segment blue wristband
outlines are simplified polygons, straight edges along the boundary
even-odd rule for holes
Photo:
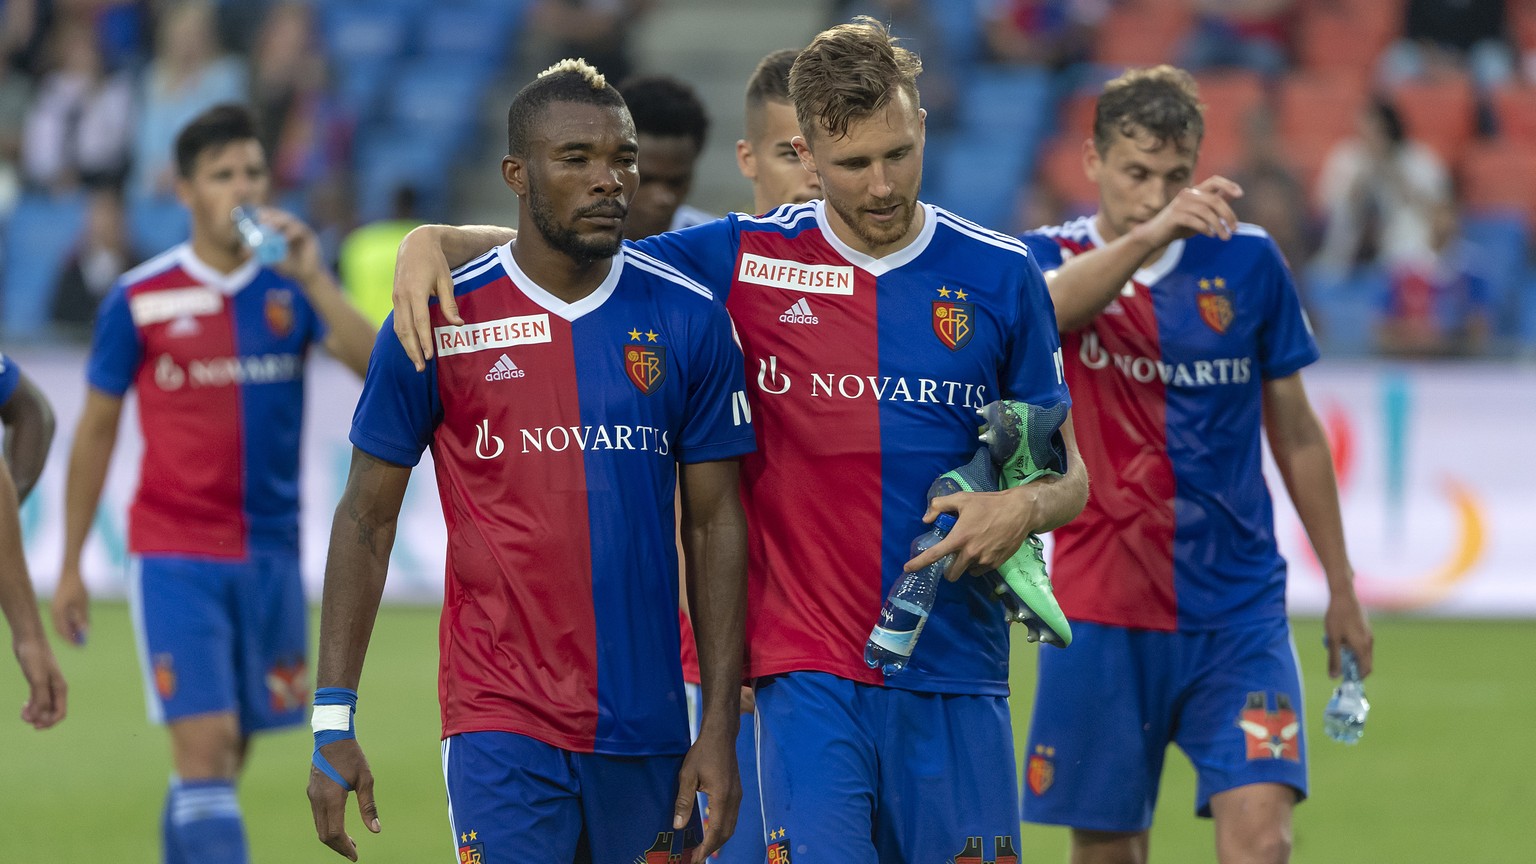
[[[338,741],[355,739],[355,725],[354,718],[357,700],[357,693],[349,688],[329,687],[315,690],[314,706],[345,706],[348,710],[348,727],[344,729],[328,728],[314,730],[314,750],[312,754],[312,765],[318,770],[347,791],[352,791],[353,787],[339,773],[321,753],[321,747]]]

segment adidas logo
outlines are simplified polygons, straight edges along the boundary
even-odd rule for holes
[[[779,320],[784,323],[789,323],[814,325],[819,323],[819,318],[813,314],[805,298],[802,297],[792,306],[779,316]]]
[[[507,380],[525,377],[525,372],[517,367],[506,354],[502,354],[490,370],[485,376],[485,380],[491,381]]]

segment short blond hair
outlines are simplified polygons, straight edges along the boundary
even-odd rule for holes
[[[849,23],[835,26],[818,34],[794,61],[789,74],[789,92],[802,133],[809,137],[812,131],[824,132],[835,138],[845,136],[851,124],[867,118],[884,109],[897,89],[905,90],[911,97],[914,107],[919,103],[916,79],[923,67],[916,54],[898,45],[884,24],[869,16],[859,16]]]
[[[541,78],[562,73],[573,73],[581,77],[595,90],[602,90],[607,84],[605,76],[583,58],[566,58],[558,61],[539,73],[536,77]]]

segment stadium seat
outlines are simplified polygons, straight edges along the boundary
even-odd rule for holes
[[[1489,213],[1513,213],[1529,218],[1536,213],[1536,154],[1528,144],[1501,139],[1477,144],[1468,149],[1459,165],[1462,201],[1468,209]]]
[[[1011,146],[1016,143],[1029,149],[1028,157],[1032,158],[1035,143],[1050,124],[1054,107],[1049,73],[1038,69],[1006,67],[983,67],[976,70],[967,81],[961,95],[959,109],[960,131],[984,138],[995,145]]]
[[[1083,142],[1087,136],[1065,135],[1053,139],[1044,150],[1043,156],[1038,163],[1038,182],[1048,184],[1053,192],[1062,200],[1068,209],[1076,212],[1097,210],[1098,189],[1084,174],[1082,163]]]
[[[1327,0],[1304,4],[1296,38],[1299,66],[1313,72],[1342,73],[1363,77],[1373,74],[1382,50],[1402,31],[1402,3],[1385,0]]]
[[[1491,102],[1499,135],[1506,139],[1519,142],[1528,147],[1536,146],[1536,87],[1522,86],[1504,86],[1491,93]]]
[[[413,9],[355,3],[339,3],[327,7],[321,15],[326,46],[338,69],[357,62],[389,60],[402,56],[407,46]]]
[[[1250,71],[1229,71],[1196,76],[1201,101],[1206,107],[1204,117],[1206,126],[1198,174],[1202,177],[1212,173],[1230,173],[1240,165],[1246,152],[1245,129],[1251,114],[1266,105],[1266,93],[1262,76]]]
[[[1058,111],[1057,135],[1067,138],[1086,138],[1092,134],[1097,100],[1099,94],[1098,90],[1078,90],[1063,101]]]
[[[420,52],[425,57],[478,62],[485,71],[487,79],[514,62],[517,45],[516,33],[520,26],[525,10],[520,2],[509,2],[501,4],[451,5],[435,6],[427,10],[420,24]]]
[[[130,245],[139,259],[143,260],[158,254],[168,248],[187,239],[190,235],[190,215],[177,199],[170,197],[150,197],[133,195],[124,203]]]
[[[1006,231],[1012,228],[1016,197],[1027,166],[1030,162],[1022,148],[998,147],[995,141],[973,136],[959,136],[940,155],[941,162],[937,166],[940,183],[933,189],[935,202],[970,220],[992,229]]]
[[[444,217],[452,156],[438,136],[414,127],[384,127],[359,137],[356,160],[359,222],[364,223],[388,217],[394,192],[402,186],[409,186],[417,192],[420,215],[431,220]]]
[[[1480,271],[1490,283],[1494,335],[1502,339],[1518,339],[1524,273],[1529,247],[1527,218],[1521,214],[1496,213],[1492,214],[1466,214],[1461,221],[1461,235],[1474,250],[1473,257]]]
[[[46,334],[54,292],[62,269],[84,226],[87,199],[79,194],[56,197],[42,194],[27,194],[20,199],[3,231],[5,255],[3,280],[0,284],[0,322],[6,339],[24,340],[40,338]]]
[[[1406,82],[1393,88],[1391,97],[1402,118],[1409,137],[1418,139],[1435,151],[1447,165],[1455,165],[1476,132],[1476,98],[1473,85],[1467,76],[1440,80]]]
[[[984,54],[982,23],[978,11],[978,4],[972,0],[928,0],[929,15],[937,30],[936,35],[951,62],[962,68],[967,67],[980,61]]]
[[[387,94],[386,117],[395,126],[417,130],[420,134],[435,136],[453,153],[464,146],[480,115],[480,105],[485,80],[479,62],[450,63],[440,59],[425,58],[400,67],[395,84]]]
[[[1281,81],[1277,95],[1277,128],[1286,145],[1285,152],[1308,190],[1312,190],[1327,155],[1339,141],[1352,137],[1356,132],[1359,115],[1366,101],[1367,90],[1362,80],[1348,73],[1314,73],[1294,73]]]
[[[1153,3],[1144,1],[1118,4],[1100,24],[1093,51],[1095,62],[1114,67],[1146,66],[1175,61],[1192,24],[1190,10],[1182,3]]]

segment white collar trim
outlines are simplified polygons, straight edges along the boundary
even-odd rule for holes
[[[623,248],[612,258],[609,272],[597,288],[585,297],[573,303],[567,303],[540,286],[520,268],[512,255],[512,241],[497,248],[497,256],[502,266],[508,274],[514,286],[530,300],[555,315],[569,321],[573,321],[599,308],[615,291],[625,264],[625,252]]]
[[[1150,287],[1167,275],[1177,266],[1182,255],[1185,243],[1184,239],[1176,239],[1167,245],[1162,255],[1155,261],[1138,269],[1131,278],[1135,283]],[[1095,248],[1101,248],[1106,245],[1097,226],[1097,217],[1088,217],[1087,226],[1089,237]]]
[[[920,201],[916,203],[923,220],[923,225],[917,236],[904,247],[879,258],[875,258],[850,247],[839,238],[828,222],[825,201],[819,198],[814,204],[817,223],[830,245],[850,263],[863,269],[878,277],[909,263],[925,251],[935,232],[937,220],[933,207]]]
[[[252,282],[262,268],[253,255],[233,271],[226,274],[221,272],[197,257],[190,242],[182,244],[178,251],[178,261],[185,271],[200,282],[226,296],[233,296]]]

